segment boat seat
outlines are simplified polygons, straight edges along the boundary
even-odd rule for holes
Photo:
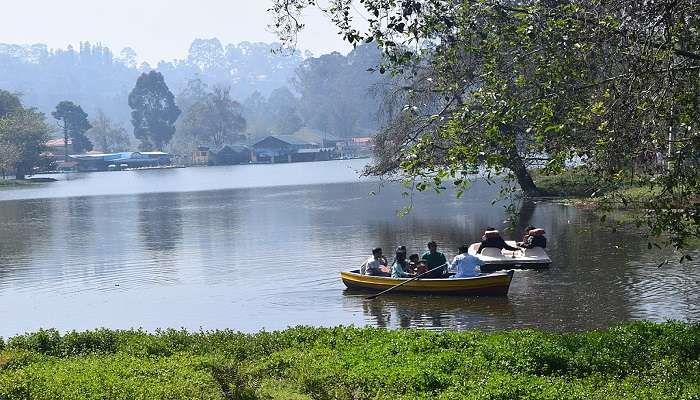
[[[481,255],[491,257],[501,257],[502,253],[500,249],[491,247],[487,247],[487,248],[482,249]]]
[[[538,247],[536,247],[532,248],[524,249],[523,254],[523,256],[528,257],[540,257],[544,256],[544,252],[542,248]]]

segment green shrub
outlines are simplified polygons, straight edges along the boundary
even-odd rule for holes
[[[671,322],[661,324],[638,322],[598,331],[564,334],[525,330],[491,333],[477,332],[432,332],[413,330],[390,331],[372,328],[321,328],[299,327],[250,335],[227,331],[188,333],[180,329],[155,332],[101,330],[61,334],[50,329],[10,338],[0,354],[0,399],[348,399],[571,399],[700,398],[700,325]]]

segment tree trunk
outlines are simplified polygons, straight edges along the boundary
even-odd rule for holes
[[[509,153],[508,167],[515,175],[519,185],[527,197],[532,197],[541,196],[541,192],[534,182],[522,159],[514,147]]]

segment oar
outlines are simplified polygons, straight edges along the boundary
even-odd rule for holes
[[[366,297],[366,300],[371,300],[376,298],[383,294],[384,294],[405,284],[418,279],[421,277],[447,265],[448,265],[448,263],[444,263],[439,266],[427,271],[412,278],[399,284],[394,286],[374,295]]]

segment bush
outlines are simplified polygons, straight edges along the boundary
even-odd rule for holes
[[[190,333],[174,330],[155,332],[101,330],[61,334],[50,329],[9,339],[5,349],[0,351],[0,399],[291,399],[497,399],[700,398],[700,325],[671,322],[660,324],[640,322],[598,331],[564,334],[519,330],[489,334],[477,331],[440,333],[414,330],[389,331],[372,328],[320,328],[298,327],[276,332],[265,332],[249,335],[228,331]]]

